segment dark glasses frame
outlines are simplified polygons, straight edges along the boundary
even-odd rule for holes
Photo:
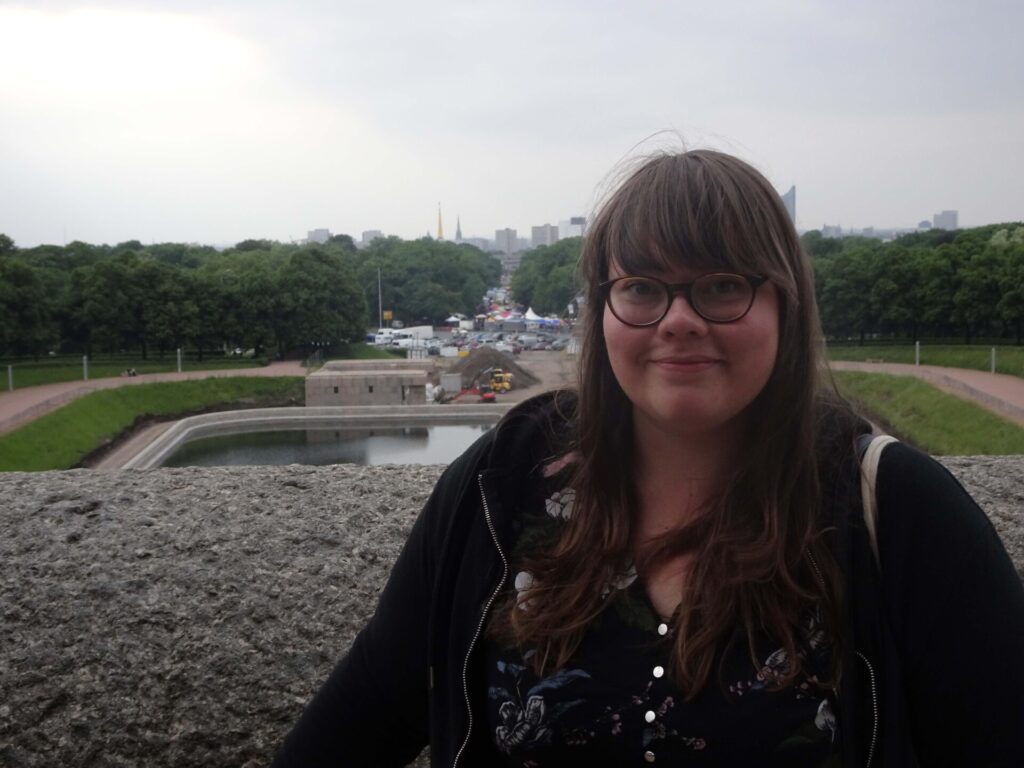
[[[605,303],[613,314],[620,322],[633,327],[648,327],[658,324],[667,315],[676,294],[682,294],[695,313],[708,322],[719,324],[725,324],[737,321],[748,313],[754,302],[758,288],[768,280],[767,276],[720,272],[703,275],[691,282],[671,284],[657,278],[638,275],[629,275],[616,278],[600,283],[598,287],[603,294]],[[619,281],[639,279],[649,281],[662,287],[667,298],[663,311],[657,318],[649,322],[637,323],[625,319],[618,314],[611,300],[612,287]],[[692,298],[694,285],[711,278],[730,277],[743,279],[751,288],[749,302],[742,312],[724,319],[707,316],[695,303]]]

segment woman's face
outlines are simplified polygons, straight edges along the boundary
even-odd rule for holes
[[[615,377],[633,406],[634,422],[639,430],[649,428],[681,434],[712,434],[730,429],[738,417],[764,388],[770,377],[777,357],[779,330],[778,289],[769,281],[758,287],[750,311],[737,321],[724,324],[710,323],[696,314],[683,295],[676,294],[666,315],[656,326],[634,327],[620,322],[605,305],[603,317],[603,328],[609,360]],[[690,282],[706,272],[681,267],[673,272],[649,274],[668,283]],[[608,278],[624,276],[622,270],[613,263]]]

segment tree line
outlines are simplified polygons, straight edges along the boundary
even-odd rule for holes
[[[487,287],[499,281],[501,268],[498,260],[469,245],[423,240],[380,239],[359,252],[348,235],[337,235],[322,245],[298,245],[250,239],[225,250],[179,243],[144,245],[135,240],[112,246],[83,243],[19,249],[9,237],[0,233],[0,354],[39,357],[53,350],[63,353],[136,352],[144,358],[182,347],[196,350],[200,356],[235,346],[253,350],[259,355],[358,340],[378,321],[378,269],[383,308],[408,323],[438,323],[454,312],[475,313]]]
[[[298,245],[251,239],[224,250],[178,243],[144,245],[135,240],[113,246],[82,243],[21,249],[0,233],[0,355],[40,356],[52,351],[89,354],[126,350],[146,356],[185,346],[203,355],[227,347],[254,349],[257,355],[361,339],[367,327],[377,325],[380,308],[408,324],[439,324],[451,313],[475,314],[487,288],[500,282],[500,261],[470,245],[424,239],[409,241],[385,237],[358,251],[349,235],[337,235],[323,245]],[[1015,222],[955,231],[936,230],[909,234],[887,243],[866,237],[827,238],[812,230],[801,237],[814,265],[817,295],[824,329],[829,340],[961,338],[968,343],[977,338],[1011,338],[1021,345],[1024,332],[1024,225]],[[582,239],[572,238],[527,252],[511,282],[514,299],[542,314],[563,314],[580,291],[576,268]]]
[[[1024,328],[1024,224],[993,225],[955,231],[937,230],[907,234],[890,242],[864,237],[826,238],[817,230],[805,233],[801,240],[814,265],[817,298],[826,337],[831,340],[903,339],[910,340],[961,337],[967,344],[978,338],[1012,338],[1021,345]],[[541,313],[562,313],[581,288],[575,268],[580,250],[579,237],[527,251],[511,282],[514,298]]]
[[[857,236],[839,240],[824,238],[817,230],[805,234],[802,239],[813,260],[819,306],[826,337],[839,340],[877,338],[923,339],[960,337],[967,344],[978,338],[1012,338],[1021,345],[1024,326],[1024,225],[1002,224],[955,231],[936,230],[905,235],[887,243]]]

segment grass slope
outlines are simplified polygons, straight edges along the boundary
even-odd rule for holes
[[[922,345],[920,363],[924,365],[934,365],[987,371],[991,371],[991,346],[975,345],[940,345],[934,346]],[[876,360],[892,363],[914,363],[914,345],[882,345],[864,346],[832,345],[828,347],[828,355],[831,360],[855,361]],[[1024,347],[1008,346],[996,346],[996,372],[1024,377]]]
[[[834,370],[833,375],[842,393],[887,429],[933,455],[1024,455],[1024,429],[972,403],[945,393],[913,377]]]
[[[37,471],[73,468],[88,454],[107,443],[143,416],[167,416],[204,411],[230,405],[236,407],[266,407],[274,405],[299,404],[304,402],[303,378],[299,377],[238,377],[136,385],[91,393],[0,438],[0,471]]]

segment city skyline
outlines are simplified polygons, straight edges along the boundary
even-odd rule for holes
[[[447,233],[458,214],[468,239],[511,227],[520,232],[572,215],[592,216],[595,204],[631,159],[657,149],[708,146],[735,154],[759,168],[780,192],[798,186],[797,228],[910,228],[944,210],[957,210],[960,228],[1023,219],[1024,211],[1024,49],[1016,40],[1024,8],[997,0],[967,6],[945,0],[889,5],[874,1],[842,8],[796,2],[759,5],[640,2],[632,6],[576,0],[508,5],[443,0],[429,7],[403,0],[378,6],[299,0],[286,8],[268,0],[224,0],[214,6],[195,0],[105,0],[102,7],[75,0],[40,0],[30,5],[0,0],[0,100],[0,229],[22,247],[79,240],[96,243],[180,241],[225,245],[253,237],[293,242],[315,227],[353,235],[370,228],[411,240],[437,231],[437,201],[444,201]]]

